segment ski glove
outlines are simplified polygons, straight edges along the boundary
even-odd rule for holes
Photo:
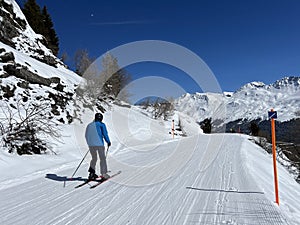
[[[111,146],[111,142],[109,142],[108,145],[109,148]]]

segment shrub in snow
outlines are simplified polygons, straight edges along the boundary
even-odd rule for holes
[[[14,108],[10,107],[6,102],[2,103],[1,110],[2,118],[1,116],[0,124],[2,135],[2,139],[3,143],[8,149],[9,153],[16,152],[21,155],[24,154],[40,154],[46,151],[47,149],[46,143],[44,139],[50,136],[56,138],[60,137],[58,130],[57,125],[52,119],[51,110],[51,106],[49,100],[42,100],[38,103],[28,102],[24,102],[20,98],[16,103]]]

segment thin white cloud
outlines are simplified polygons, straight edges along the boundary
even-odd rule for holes
[[[94,22],[90,24],[92,25],[99,26],[116,25],[127,25],[144,24],[148,24],[153,23],[153,21],[133,20],[131,21],[119,21],[103,22]]]

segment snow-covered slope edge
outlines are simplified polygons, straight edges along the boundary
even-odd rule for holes
[[[272,156],[263,149],[258,146],[252,142],[245,140],[242,145],[242,153],[244,157],[246,168],[254,179],[260,188],[265,194],[269,201],[275,204],[275,195],[273,165],[272,160]],[[289,172],[279,163],[277,163],[278,172],[279,192],[279,203],[280,201],[279,209],[282,210],[292,223],[293,224],[300,224],[300,209],[298,201],[300,198],[300,184],[297,183]]]

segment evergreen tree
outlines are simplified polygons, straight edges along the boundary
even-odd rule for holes
[[[250,126],[251,134],[254,136],[258,136],[259,130],[260,130],[258,125],[254,122],[251,122]]]
[[[43,19],[40,6],[37,4],[35,0],[28,0],[28,1],[24,3],[23,12],[29,24],[33,30],[37,33],[43,33],[44,28]]]
[[[29,24],[34,31],[44,36],[45,38],[46,43],[44,43],[51,51],[52,49],[53,54],[57,56],[58,55],[59,47],[59,40],[53,26],[53,23],[50,15],[47,10],[47,6],[44,6],[42,10],[35,0],[28,0],[28,1],[24,3],[23,12]]]
[[[47,8],[48,7],[44,6],[42,11],[43,25],[44,26],[43,30],[41,34],[46,38],[47,42],[47,47],[51,49],[54,55],[58,56],[59,46],[59,40],[55,31],[53,27],[53,23],[50,15],[47,10]]]

